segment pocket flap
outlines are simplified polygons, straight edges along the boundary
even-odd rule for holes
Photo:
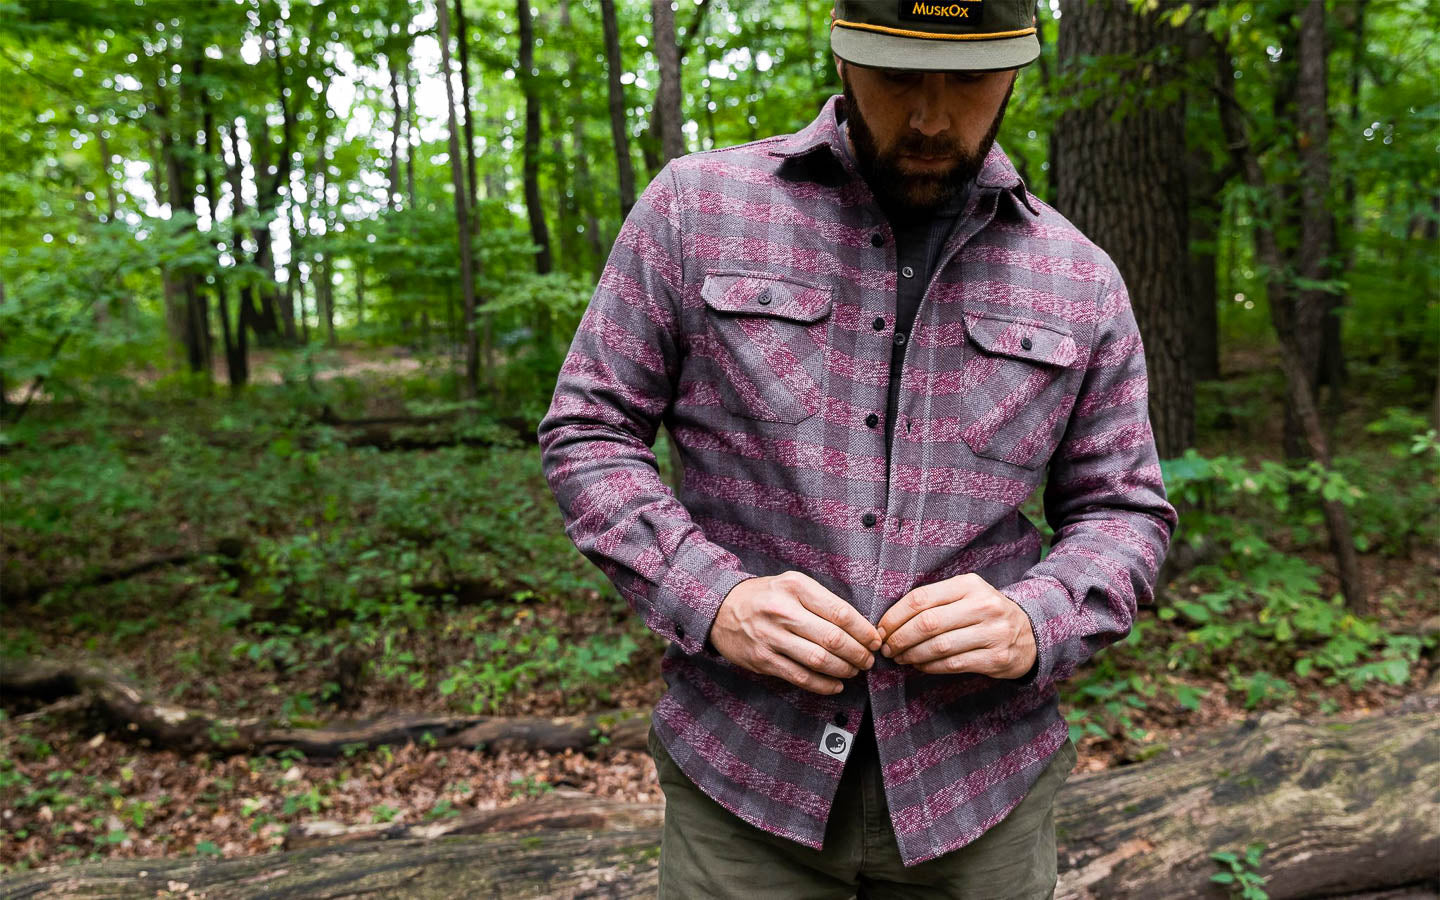
[[[1058,326],[1023,319],[993,316],[967,315],[966,322],[970,337],[976,344],[988,353],[1013,357],[1055,366],[1071,366],[1079,354],[1074,338]]]
[[[750,273],[707,273],[700,292],[707,306],[722,312],[763,315],[803,322],[817,321],[825,317],[831,309],[831,297],[829,289],[799,283],[775,276]]]

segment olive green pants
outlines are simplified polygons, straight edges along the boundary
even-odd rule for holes
[[[1058,875],[1053,809],[1055,795],[1068,776],[1078,756],[1074,743],[1067,739],[1029,793],[1007,817],[969,845],[912,867],[903,866],[889,816],[872,729],[866,720],[845,767],[820,851],[765,831],[740,819],[704,793],[681,771],[661,745],[652,726],[648,740],[666,802],[660,858],[659,893],[661,900],[732,897],[747,900],[829,898],[960,898],[967,900],[1045,900],[1053,897]]]

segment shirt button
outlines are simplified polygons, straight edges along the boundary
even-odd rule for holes
[[[902,273],[903,277],[907,278],[911,278],[914,276],[914,272],[913,268],[909,266],[902,267]]]
[[[862,524],[867,528],[873,527],[876,524],[877,518],[873,513],[867,513],[862,516]]]
[[[762,295],[758,298],[758,302],[763,305],[768,305],[771,301],[771,296],[767,293]]]
[[[1024,336],[1021,341],[1021,345],[1022,349],[1026,350],[1030,350],[1032,347],[1032,342],[1029,336]]]
[[[677,623],[675,630],[676,634],[679,639],[683,640],[685,636],[685,631],[683,625],[678,625]]]
[[[904,345],[906,341],[906,335],[902,332],[897,331],[894,335],[893,341],[895,345],[900,346]]]
[[[885,238],[881,233],[877,232],[872,234],[871,241],[872,246],[878,248],[884,246],[885,242]]]
[[[866,418],[866,425],[872,428],[877,426],[879,419],[875,413],[871,413]]]
[[[834,720],[835,724],[842,727],[846,726],[848,723],[848,715],[843,711],[835,713]]]
[[[877,331],[883,330],[885,327],[885,319],[882,317],[876,317],[872,324],[873,329]]]

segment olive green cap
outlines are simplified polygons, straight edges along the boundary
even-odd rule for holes
[[[843,0],[836,0],[831,23],[831,46],[836,55],[847,62],[866,67],[945,71],[1013,69],[1033,62],[1040,53],[1032,0]]]

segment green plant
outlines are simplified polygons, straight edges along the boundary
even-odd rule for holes
[[[1245,848],[1243,857],[1231,851],[1216,851],[1210,853],[1210,857],[1223,866],[1228,866],[1228,870],[1212,874],[1210,880],[1217,883],[1230,886],[1232,895],[1238,892],[1240,897],[1250,900],[1266,900],[1268,894],[1262,889],[1266,879],[1253,870],[1259,867],[1260,858],[1266,846],[1263,842],[1253,842]]]

